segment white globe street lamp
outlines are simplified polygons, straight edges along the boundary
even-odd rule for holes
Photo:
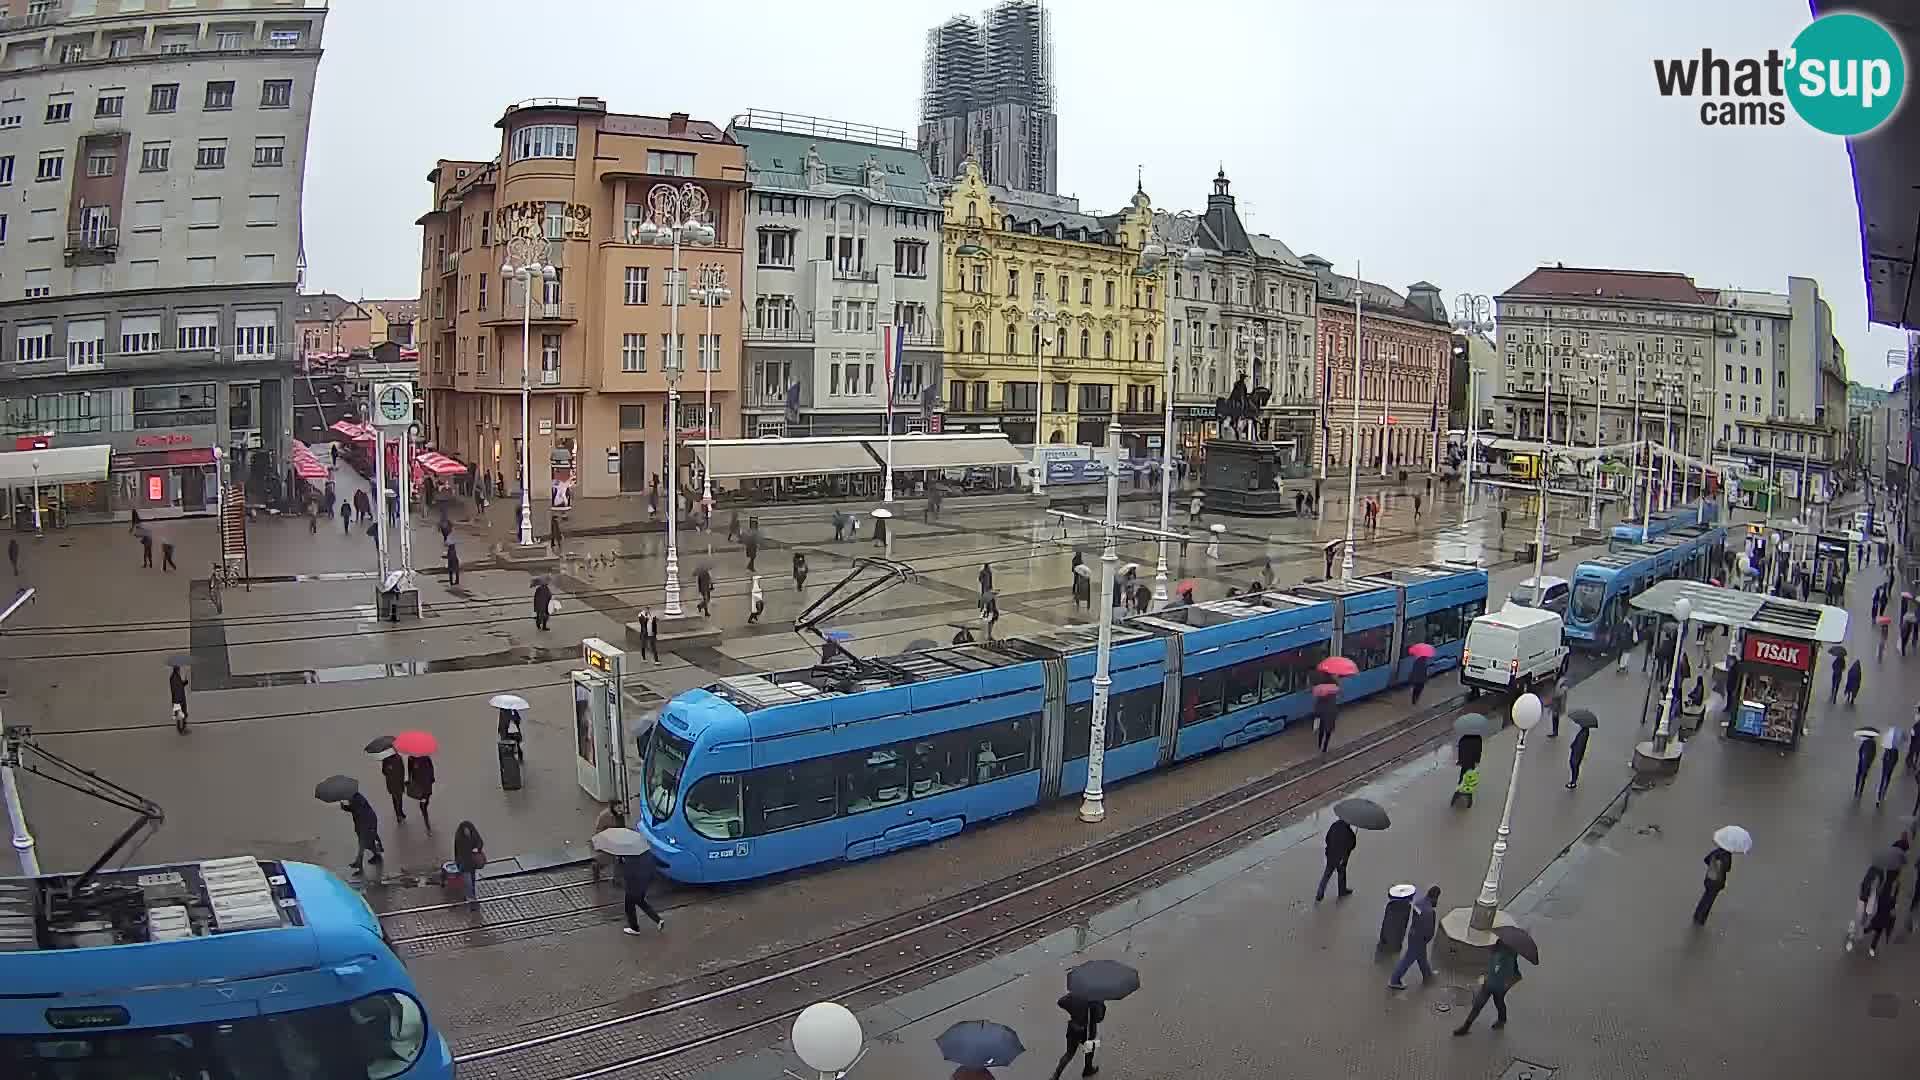
[[[733,294],[726,284],[725,269],[718,264],[710,263],[700,267],[696,277],[698,282],[691,294],[706,310],[706,326],[705,345],[699,356],[704,382],[705,419],[703,424],[706,458],[702,473],[702,505],[708,537],[708,551],[711,555],[711,519],[713,500],[710,471],[712,458],[711,454],[712,428],[715,416],[712,398],[712,374],[718,363],[718,343],[713,334],[713,313],[715,308],[730,301]],[[706,354],[707,349],[713,350],[711,360]]]
[[[530,452],[533,432],[530,417],[530,326],[536,286],[544,299],[546,287],[559,279],[557,268],[542,261],[547,242],[536,233],[525,232],[508,241],[508,257],[500,269],[503,280],[519,280],[523,289],[523,361],[520,384],[521,412],[519,523],[516,539],[520,545],[531,545],[533,541],[533,525],[531,513],[531,487]]]
[[[864,1055],[862,1029],[856,1017],[845,1007],[833,1002],[817,1002],[803,1010],[792,1025],[792,1037],[795,1053],[808,1068],[816,1072],[822,1080],[840,1080]]]
[[[1201,219],[1190,212],[1183,211],[1175,214],[1155,214],[1152,239],[1141,250],[1140,263],[1142,270],[1159,273],[1165,311],[1161,341],[1166,356],[1162,388],[1164,412],[1159,530],[1164,534],[1170,530],[1171,495],[1174,481],[1173,460],[1174,424],[1174,353],[1175,297],[1179,272],[1204,267],[1204,255],[1194,242]],[[1168,540],[1159,539],[1153,601],[1155,611],[1164,608],[1169,600]]]
[[[1504,858],[1508,850],[1512,813],[1517,787],[1517,780],[1528,733],[1541,719],[1543,708],[1538,696],[1528,692],[1517,699],[1511,710],[1513,722],[1519,733],[1505,801],[1492,850],[1487,875],[1467,921],[1468,934],[1462,936],[1473,944],[1491,944],[1493,929],[1506,917],[1499,912],[1499,888]],[[1449,921],[1458,916],[1456,912],[1449,915]]]

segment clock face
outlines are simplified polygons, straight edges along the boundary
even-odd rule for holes
[[[381,392],[377,403],[382,419],[392,422],[404,422],[410,417],[412,404],[411,393],[403,386],[389,386]]]

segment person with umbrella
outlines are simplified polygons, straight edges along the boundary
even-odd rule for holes
[[[1316,746],[1318,752],[1323,754],[1328,752],[1338,718],[1338,704],[1339,684],[1329,676],[1321,676],[1325,681],[1318,682],[1312,689]]]
[[[538,578],[535,582],[533,594],[533,605],[536,630],[548,631],[553,599],[552,589],[545,578]]]
[[[1888,641],[1891,616],[1883,614],[1874,618],[1878,633],[1878,639],[1876,655],[1877,662],[1883,662],[1885,649]]]
[[[349,815],[355,835],[356,849],[356,858],[349,866],[357,874],[362,874],[368,863],[372,864],[376,878],[383,861],[383,846],[379,834],[377,814],[371,804],[357,788],[340,803],[341,809]]]
[[[1428,957],[1428,949],[1437,929],[1437,902],[1441,894],[1440,886],[1434,885],[1414,901],[1403,952],[1390,977],[1389,989],[1404,990],[1403,978],[1416,963],[1422,972],[1423,983],[1432,981],[1435,976]]]
[[[750,592],[750,609],[747,622],[751,624],[758,623],[765,606],[764,594],[760,575],[756,574],[752,578]]]
[[[1065,1032],[1066,1049],[1051,1075],[1051,1080],[1059,1080],[1069,1062],[1085,1047],[1082,1077],[1092,1077],[1100,1071],[1094,1063],[1094,1054],[1098,1047],[1099,1024],[1105,1019],[1106,1011],[1104,1002],[1087,999],[1070,992],[1061,996],[1056,1003],[1068,1015]]]
[[[1454,1036],[1466,1036],[1490,999],[1496,1008],[1496,1019],[1491,1026],[1495,1029],[1503,1028],[1507,1022],[1506,994],[1521,978],[1519,967],[1520,953],[1502,936],[1496,940],[1489,953],[1488,966],[1474,995],[1469,1013],[1460,1025],[1452,1030]],[[1514,927],[1502,927],[1498,930],[1518,930]]]
[[[1867,781],[1870,776],[1878,752],[1878,732],[1869,728],[1854,731],[1854,736],[1859,743],[1857,754],[1856,774],[1854,784],[1854,799],[1862,798]]]
[[[1409,652],[1414,658],[1409,680],[1411,688],[1410,705],[1417,705],[1428,679],[1430,659],[1436,653],[1432,646],[1424,643],[1418,643],[1410,647]]]
[[[1876,806],[1882,805],[1900,760],[1902,743],[1906,733],[1898,724],[1889,724],[1879,736],[1878,743],[1881,750],[1881,773],[1876,801]],[[1851,705],[1852,691],[1849,695]]]
[[[955,1023],[934,1040],[944,1059],[959,1066],[952,1076],[966,1080],[992,1080],[991,1068],[1009,1065],[1027,1050],[1017,1032],[1003,1024],[982,1020],[966,1020]]]
[[[1091,573],[1085,565],[1076,562],[1071,589],[1075,608],[1084,607],[1091,609]],[[1080,558],[1076,552],[1075,559]]]
[[[1597,724],[1597,718],[1591,710],[1580,709],[1572,711],[1570,718],[1576,726],[1577,730],[1569,748],[1569,762],[1570,778],[1566,785],[1568,789],[1577,788],[1580,772],[1588,747],[1591,732]]]
[[[626,828],[621,804],[616,800],[605,804],[596,817],[593,828],[593,837],[610,830]],[[592,855],[590,862],[590,880],[596,883],[601,880],[605,872],[616,864],[615,855],[590,844]]]
[[[490,701],[497,709],[497,736],[499,741],[512,744],[517,757],[524,758],[524,754],[521,748],[524,740],[522,710],[526,707],[523,700],[509,695],[499,695]]]
[[[436,779],[434,762],[430,752],[434,747],[429,736],[426,742],[413,744],[406,752],[406,794],[415,801],[426,832],[431,835],[433,831],[430,816],[430,804]],[[411,735],[421,735],[425,733],[405,733]]]
[[[406,763],[395,750],[390,749],[381,753],[381,769],[385,786],[397,821],[403,823],[406,819],[403,802],[406,786]]]
[[[488,864],[483,838],[475,825],[469,820],[463,820],[456,828],[453,844],[455,865],[462,877],[467,905],[470,910],[477,909],[478,903],[477,885],[479,872]]]
[[[657,931],[664,931],[664,918],[647,902],[646,893],[656,875],[658,865],[642,837],[640,853],[619,855],[618,860],[624,892],[623,906],[627,925],[622,930],[629,935],[639,935],[638,913],[645,912]]]
[[[1337,816],[1325,835],[1324,868],[1316,890],[1315,903],[1320,902],[1324,897],[1324,891],[1330,879],[1338,877],[1337,898],[1344,898],[1353,892],[1348,886],[1347,872],[1350,856],[1357,846],[1357,836],[1353,826]]]
[[[187,705],[187,695],[189,680],[184,670],[188,663],[187,658],[183,656],[169,657],[169,687],[171,710],[178,732],[183,734],[187,732],[189,715]]]
[[[1897,862],[1884,872],[1874,893],[1870,914],[1866,925],[1869,957],[1877,957],[1877,949],[1882,939],[1893,932],[1896,922],[1903,864]]]
[[[1470,730],[1461,733],[1456,746],[1456,756],[1458,768],[1458,782],[1464,783],[1469,773],[1476,770],[1483,754],[1483,735],[1480,731]]]
[[[1733,853],[1721,845],[1721,836],[1716,834],[1715,845],[1703,859],[1706,869],[1703,884],[1703,892],[1693,912],[1693,922],[1698,926],[1705,925],[1719,893],[1724,890],[1733,862]]]

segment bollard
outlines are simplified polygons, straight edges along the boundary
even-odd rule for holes
[[[1414,884],[1401,883],[1390,887],[1384,912],[1377,949],[1381,952],[1398,952],[1403,946],[1410,921],[1412,901],[1418,890]]]

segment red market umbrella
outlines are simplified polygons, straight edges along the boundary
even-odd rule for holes
[[[1408,648],[1409,655],[1422,658],[1431,658],[1436,655],[1437,650],[1432,645],[1425,643],[1416,643]]]
[[[310,480],[323,480],[330,476],[329,470],[309,453],[304,454],[294,454],[291,459],[291,466],[297,478]]]
[[[429,755],[437,750],[437,739],[429,733],[422,731],[407,731],[394,736],[393,748],[401,754],[410,756]]]
[[[426,451],[416,455],[416,462],[427,472],[437,476],[452,476],[465,474],[468,470],[465,465],[445,455],[432,451]]]
[[[1312,687],[1311,694],[1317,698],[1325,698],[1335,696],[1341,691],[1337,683],[1329,682],[1316,684]]]
[[[1321,661],[1317,666],[1317,670],[1336,677],[1343,677],[1355,675],[1359,670],[1356,663],[1350,659],[1343,656],[1331,656]]]

